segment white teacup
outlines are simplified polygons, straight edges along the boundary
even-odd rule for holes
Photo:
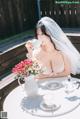
[[[40,40],[34,39],[32,40],[33,48],[34,49],[39,48],[42,42]]]

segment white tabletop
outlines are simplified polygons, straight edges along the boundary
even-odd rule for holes
[[[44,88],[39,87],[39,95],[42,96],[45,94],[50,94],[54,96],[53,98],[54,102],[55,102],[59,105],[61,105],[61,107],[58,111],[52,112],[48,112],[43,110],[43,111],[37,108],[37,110],[34,110],[33,115],[31,111],[28,111],[27,105],[28,101],[27,98],[28,100],[28,98],[23,88],[24,84],[21,86],[19,86],[12,91],[6,98],[3,105],[3,110],[7,112],[8,114],[8,119],[47,119],[45,118],[49,119],[53,118],[54,119],[80,119],[80,98],[72,101],[68,100],[69,97],[74,96],[80,97],[80,89],[76,90],[73,92],[69,94],[66,94],[64,90],[64,87],[61,88],[56,90],[51,90]]]

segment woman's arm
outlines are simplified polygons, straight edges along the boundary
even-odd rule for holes
[[[33,46],[30,40],[26,42],[28,43],[25,44],[25,46],[28,52],[27,55],[28,58],[31,58],[32,56],[32,50]]]

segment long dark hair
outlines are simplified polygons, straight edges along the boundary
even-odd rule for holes
[[[41,25],[41,26],[37,28],[37,27],[36,25],[35,32],[35,38],[38,39],[37,34],[37,29],[40,28],[43,34],[49,37],[51,42],[56,50],[58,50],[55,45],[51,38],[51,37],[48,33],[47,35],[46,29],[44,25]]]

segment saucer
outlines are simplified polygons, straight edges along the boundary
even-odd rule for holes
[[[49,105],[45,104],[44,100],[42,103],[41,101],[40,108],[44,111],[57,111],[61,106],[57,104],[55,104]]]
[[[64,86],[59,82],[49,82],[51,83],[47,83],[46,87],[48,88],[46,89],[53,90],[54,90],[62,88]]]

